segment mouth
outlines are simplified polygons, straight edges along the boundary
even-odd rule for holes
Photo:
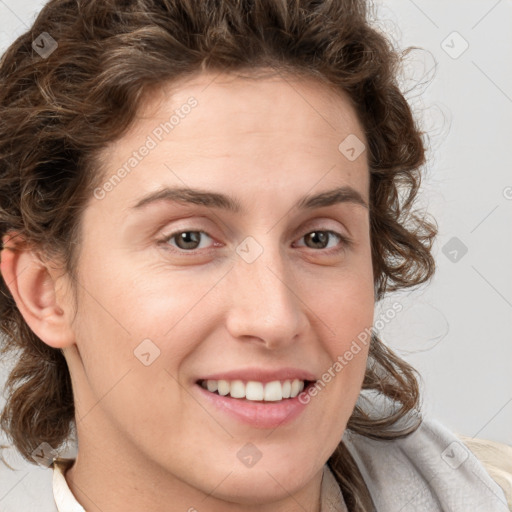
[[[284,431],[288,436],[291,428],[297,428],[307,408],[310,408],[310,397],[303,394],[311,387],[317,383],[315,374],[305,369],[291,367],[271,368],[246,367],[203,376],[194,382],[195,393],[199,402],[215,418],[218,414],[221,423],[225,417],[237,423],[260,429],[273,429],[288,426]]]
[[[294,399],[303,391],[306,390],[316,382],[309,380],[292,379],[282,380],[275,380],[270,382],[234,380],[226,380],[200,379],[196,383],[210,393],[224,397],[251,402],[267,403],[270,402],[282,402]]]

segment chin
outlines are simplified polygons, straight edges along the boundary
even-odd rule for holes
[[[215,497],[227,501],[247,505],[259,505],[275,502],[286,498],[304,488],[318,470],[311,467],[309,471],[303,471],[307,466],[301,461],[287,459],[284,465],[282,460],[278,461],[270,460],[265,464],[262,459],[251,468],[236,468],[213,493]],[[309,463],[313,460],[309,457]]]
[[[260,471],[256,474],[251,472],[231,474],[213,494],[217,498],[230,502],[246,505],[262,505],[266,503],[271,503],[275,504],[280,500],[285,499],[304,487],[307,479],[295,480],[275,472]]]

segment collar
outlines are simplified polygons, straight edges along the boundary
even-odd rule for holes
[[[58,512],[86,512],[84,508],[80,505],[70,490],[64,475],[67,470],[73,465],[75,459],[69,458],[68,459],[60,458],[53,461],[53,493]]]

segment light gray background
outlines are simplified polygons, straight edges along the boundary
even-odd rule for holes
[[[407,95],[430,136],[429,164],[423,189],[423,203],[438,220],[439,234],[435,249],[437,273],[429,287],[396,297],[405,304],[403,312],[382,330],[384,339],[419,370],[424,380],[424,410],[458,433],[512,444],[512,232],[511,227],[512,199],[512,66],[509,55],[512,48],[512,1],[424,1],[386,0],[379,2],[383,29],[392,34],[399,46],[418,46],[424,50],[411,52],[404,70],[420,84],[434,74],[434,79]],[[454,236],[467,247],[467,253],[453,263],[452,246],[447,245],[448,258],[442,250]],[[457,58],[451,58],[464,48],[464,38],[469,47]],[[407,88],[412,87],[411,80],[403,81]]]
[[[434,250],[438,272],[431,284],[413,292],[401,293],[387,299],[376,310],[376,319],[398,300],[404,309],[381,330],[382,338],[419,371],[423,378],[424,412],[458,433],[512,444],[512,248],[511,225],[512,201],[512,76],[510,56],[512,48],[512,1],[477,0],[378,0],[379,27],[393,36],[394,44],[402,48],[411,45],[423,48],[411,53],[406,61],[402,86],[406,90],[416,85],[407,95],[423,127],[429,134],[429,161],[422,189],[422,204],[438,219],[439,235]],[[0,52],[4,50],[13,39],[28,28],[44,2],[31,0],[0,0]],[[16,484],[16,490],[10,496],[49,491],[39,473],[44,470],[35,468],[0,486],[0,499]],[[5,497],[4,506],[8,506],[9,495]]]

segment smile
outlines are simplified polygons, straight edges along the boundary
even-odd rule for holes
[[[199,382],[202,387],[212,393],[215,393],[221,396],[229,396],[232,398],[243,399],[251,401],[270,401],[274,402],[286,399],[294,398],[312,381],[305,381],[297,379],[280,381],[276,380],[265,383],[257,381],[251,381],[245,382],[241,380],[203,380]]]
[[[316,381],[292,378],[283,380],[265,380],[267,381],[233,379],[233,380],[208,378],[196,381],[195,389],[197,390],[200,403],[214,416],[220,415],[241,424],[255,428],[264,429],[274,429],[290,424],[302,414],[309,405],[299,400],[301,393],[314,385]]]

